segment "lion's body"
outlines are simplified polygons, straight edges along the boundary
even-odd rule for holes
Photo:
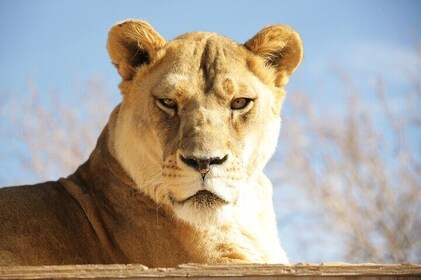
[[[7,265],[79,264],[100,263],[139,263],[151,267],[170,267],[181,263],[196,262],[200,263],[211,262],[248,262],[259,261],[259,251],[254,248],[256,242],[249,232],[252,228],[241,232],[240,228],[226,226],[224,229],[210,225],[207,230],[196,230],[173,216],[172,212],[163,205],[160,206],[139,191],[116,160],[108,152],[105,140],[108,132],[106,127],[90,159],[72,175],[57,182],[48,182],[41,184],[0,189],[0,218],[2,222],[0,229],[0,264]]]
[[[0,263],[23,265],[109,263],[141,263],[150,267],[158,266],[165,267],[191,261],[204,262],[187,249],[191,239],[187,238],[189,228],[175,222],[163,209],[159,209],[154,202],[136,190],[128,177],[106,150],[104,143],[99,143],[87,162],[79,168],[74,175],[56,182],[48,182],[38,185],[7,188],[1,189],[0,202],[0,215],[2,222],[0,229]]]
[[[243,46],[214,33],[189,33],[167,42],[143,21],[131,20],[113,27],[109,36],[108,51],[123,80],[120,86],[124,101],[114,110],[89,159],[72,175],[64,179],[37,185],[0,189],[0,264],[20,264],[24,265],[102,263],[139,263],[152,267],[167,267],[189,262],[212,263],[246,262],[259,263],[287,263],[287,258],[279,243],[272,201],[272,186],[263,173],[263,168],[275,149],[279,128],[281,107],[285,94],[283,87],[301,60],[302,50],[298,35],[288,27],[276,26],[265,28]]]

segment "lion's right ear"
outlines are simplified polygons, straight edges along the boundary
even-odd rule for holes
[[[142,65],[149,64],[156,58],[156,54],[166,43],[165,39],[150,26],[147,22],[140,20],[129,19],[114,25],[109,32],[107,43],[107,49],[111,59],[123,80],[128,80],[132,79],[135,73],[135,68]]]

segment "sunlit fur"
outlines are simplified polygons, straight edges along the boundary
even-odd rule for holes
[[[194,32],[186,34],[164,44],[161,37],[148,26],[146,35],[138,30],[147,23],[138,21],[129,21],[111,30],[108,45],[110,55],[119,69],[130,69],[130,61],[115,59],[120,55],[121,49],[132,40],[150,52],[151,63],[138,68],[133,76],[122,74],[123,80],[121,87],[124,99],[121,105],[114,132],[116,136],[113,148],[116,156],[140,189],[156,201],[158,205],[164,204],[169,206],[178,218],[199,229],[231,226],[252,236],[252,242],[264,251],[262,260],[272,262],[286,262],[286,258],[279,244],[271,197],[271,185],[261,172],[275,149],[279,131],[281,106],[285,95],[283,87],[302,58],[301,42],[298,35],[289,27],[276,25],[265,28],[243,46],[215,33]],[[228,156],[228,160],[222,165],[211,166],[211,170],[203,180],[201,174],[181,161],[180,155],[207,158]],[[182,202],[201,190],[208,190],[226,202],[217,204]],[[240,97],[252,98],[254,102],[248,111],[234,111],[230,109],[230,101]],[[178,103],[177,111],[168,110],[157,105],[156,98],[170,98]],[[143,36],[132,35],[139,33]]]

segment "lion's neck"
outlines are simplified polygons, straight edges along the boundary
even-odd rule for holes
[[[206,262],[205,258],[192,250],[195,244],[199,242],[200,236],[196,231],[187,225],[175,219],[171,210],[164,205],[159,205],[139,190],[134,182],[107,148],[108,128],[107,126],[102,133],[95,148],[87,162],[80,166],[74,174],[61,182],[72,196],[79,202],[103,247],[104,254],[107,254],[112,263],[139,263],[152,267],[156,266],[167,267],[175,266],[181,263],[196,262]]]
[[[104,253],[108,254],[112,262],[138,262],[148,266],[174,266],[181,263],[194,262],[229,262],[248,261],[258,262],[263,259],[261,250],[253,243],[254,236],[249,236],[250,232],[245,232],[239,227],[228,226],[220,228],[211,226],[205,230],[198,230],[175,218],[172,210],[164,205],[159,205],[141,191],[108,149],[109,132],[107,126],[102,133],[95,148],[88,161],[81,165],[75,173],[63,182],[67,190],[81,205],[96,234],[104,247]]]
[[[136,207],[149,208],[156,210],[157,206],[149,197],[141,193],[136,184],[116,159],[110,150],[108,145],[109,137],[109,128],[107,124],[99,138],[95,148],[86,162],[80,166],[71,179],[77,181],[78,185],[82,187],[84,192],[91,195],[100,201],[105,200],[108,208],[116,211],[120,208],[128,209],[126,204],[123,208],[122,204],[129,203],[131,199],[137,201]]]

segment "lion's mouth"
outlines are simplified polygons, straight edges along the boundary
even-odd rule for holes
[[[181,204],[185,204],[188,203],[192,205],[203,206],[215,207],[223,205],[228,203],[227,201],[215,194],[207,190],[200,190],[193,195],[183,200],[179,201],[177,201],[171,194],[170,196],[173,203]]]

